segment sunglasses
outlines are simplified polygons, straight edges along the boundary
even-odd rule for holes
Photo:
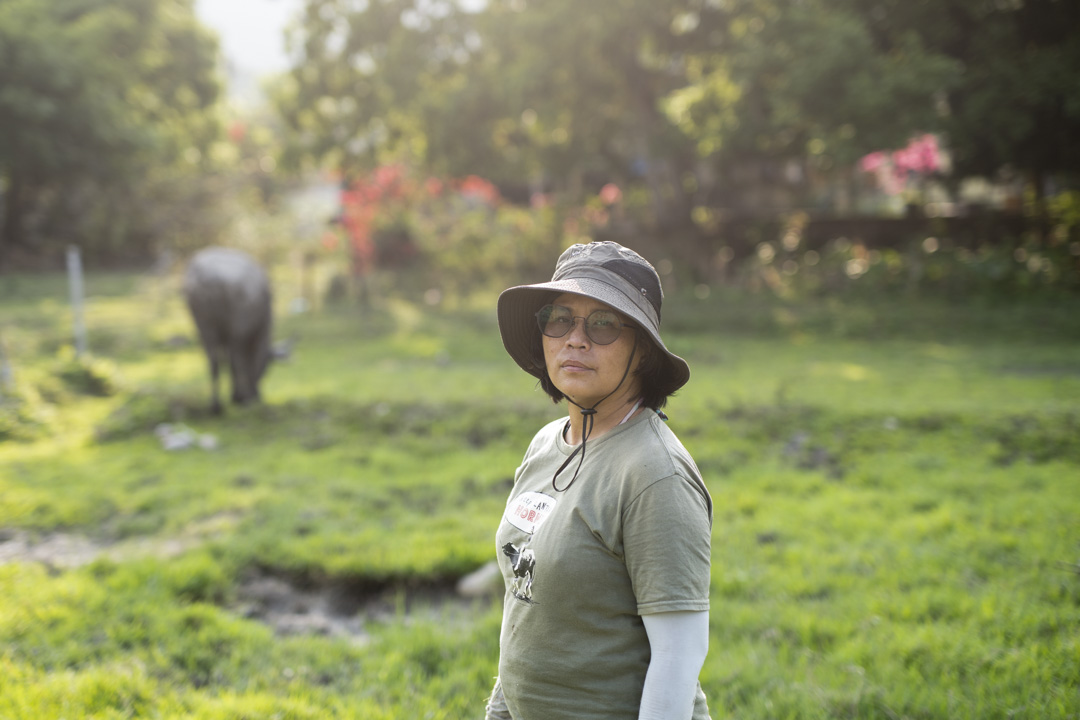
[[[549,304],[540,309],[535,315],[540,330],[543,335],[554,338],[564,337],[575,327],[577,318],[584,320],[584,330],[587,337],[594,343],[600,345],[607,345],[616,341],[624,328],[634,329],[634,326],[624,323],[615,311],[602,309],[593,311],[586,317],[574,316],[571,309],[564,306]]]

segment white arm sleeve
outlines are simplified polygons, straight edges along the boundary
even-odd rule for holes
[[[485,709],[485,720],[512,720],[504,699],[500,681],[496,678],[493,690]]]
[[[650,644],[651,658],[645,681],[640,706],[638,720],[688,720],[692,717],[698,677],[708,651],[709,633],[709,611],[679,611],[641,615]]]

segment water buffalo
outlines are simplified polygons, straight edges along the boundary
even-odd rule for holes
[[[242,405],[260,400],[259,383],[273,357],[283,355],[285,350],[275,350],[271,343],[272,309],[272,294],[268,276],[255,260],[242,251],[217,246],[199,251],[189,263],[184,277],[183,291],[209,362],[212,388],[211,411],[218,415],[222,411],[218,386],[219,364],[227,360],[232,381],[232,402]]]

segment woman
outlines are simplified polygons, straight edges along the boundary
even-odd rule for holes
[[[496,536],[499,561],[506,585],[498,677],[487,707],[487,720],[692,720],[708,719],[708,710],[697,677],[707,653],[712,502],[693,460],[666,424],[660,408],[690,377],[686,362],[666,349],[658,333],[662,295],[658,274],[640,255],[611,241],[569,247],[559,259],[551,282],[510,288],[498,298],[498,320],[505,348],[557,403],[565,397],[570,407],[569,417],[547,424],[533,439],[520,467]]]

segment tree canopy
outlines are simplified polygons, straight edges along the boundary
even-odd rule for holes
[[[309,0],[297,37],[304,53],[277,103],[295,131],[291,160],[335,158],[345,166],[370,164],[404,152],[435,169],[575,187],[592,173],[610,178],[634,177],[644,182],[668,210],[685,211],[687,176],[707,174],[720,182],[741,162],[794,159],[828,170],[877,149],[901,147],[915,134],[944,133],[961,172],[991,174],[1005,165],[1037,172],[1075,172],[1078,166],[1076,78],[1080,69],[1078,6],[1058,0],[904,2],[852,0],[502,0],[462,5],[432,0]]]
[[[220,91],[216,77],[217,48],[215,40],[194,18],[191,0],[5,0],[0,3],[0,139],[0,175],[3,179],[4,203],[0,250],[32,245],[43,237],[131,245],[135,236],[162,233],[152,216],[156,207],[169,206],[169,196],[152,197],[155,179],[162,180],[169,168],[204,167],[211,144],[219,138],[220,128],[213,110]],[[37,232],[28,237],[27,223],[35,223]]]
[[[963,77],[949,89],[943,126],[959,173],[989,175],[1006,165],[1030,175],[1037,193],[1042,191],[1043,180],[1050,174],[1076,174],[1080,168],[1080,4],[1061,0],[1025,0],[1008,3],[998,3],[952,0],[941,11],[949,20],[936,34],[933,46],[942,54],[955,59],[962,67]]]
[[[444,177],[487,177],[512,197],[554,190],[576,202],[615,181],[660,228],[690,226],[697,208],[753,206],[740,192],[754,173],[777,186],[795,185],[810,172],[828,178],[871,151],[903,148],[911,138],[933,133],[943,141],[957,174],[992,176],[1006,168],[1028,177],[1039,192],[1050,178],[1076,180],[1080,160],[1080,4],[1063,0],[525,0],[307,0],[291,35],[296,65],[272,86],[272,104],[287,129],[280,168],[333,167],[354,178],[393,161]],[[214,38],[195,21],[191,0],[0,0],[0,169],[4,204],[0,250],[81,235],[101,245],[150,246],[159,235],[182,231],[200,212],[169,212],[181,199],[197,208],[206,185],[187,181],[213,164],[215,144],[222,140]]]

